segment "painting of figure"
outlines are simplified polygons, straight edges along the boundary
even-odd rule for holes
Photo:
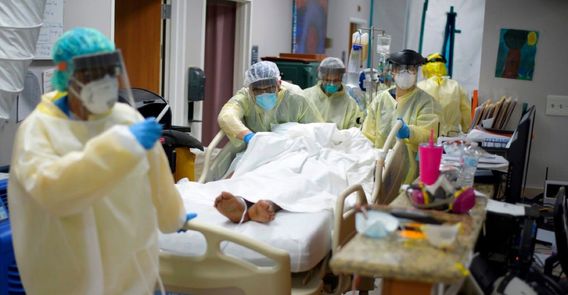
[[[510,29],[501,29],[495,76],[502,78],[525,80],[532,80],[534,71],[536,50],[539,37],[539,33],[535,31],[531,31]]]

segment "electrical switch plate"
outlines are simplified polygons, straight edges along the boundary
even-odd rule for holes
[[[568,116],[568,96],[550,95],[547,96],[546,109],[546,115],[555,116]]]

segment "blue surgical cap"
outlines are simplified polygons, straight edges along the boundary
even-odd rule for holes
[[[97,53],[114,51],[116,46],[103,34],[96,29],[79,27],[66,32],[58,39],[54,45],[52,53],[52,58],[57,68],[52,79],[52,84],[55,89],[61,91],[66,91],[68,87],[69,78],[73,72],[73,68],[72,59],[77,56]]]

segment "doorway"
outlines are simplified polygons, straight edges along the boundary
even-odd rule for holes
[[[161,16],[162,0],[115,0],[115,43],[117,48],[121,50],[128,73],[131,86],[146,89],[161,95],[162,65],[161,59],[162,55],[162,35],[163,21]]]
[[[233,96],[234,67],[235,63],[235,36],[236,16],[237,6],[235,2],[229,1],[211,1],[207,1],[206,12],[205,47],[205,56],[204,69],[206,77],[205,90],[205,99],[203,103],[202,128],[202,144],[208,145],[219,130],[217,119],[219,113],[224,104]]]

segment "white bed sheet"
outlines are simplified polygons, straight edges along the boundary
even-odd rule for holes
[[[361,184],[369,197],[372,190],[373,172],[378,152],[358,129],[338,130],[334,123],[319,123],[309,124],[287,123],[274,127],[270,133],[261,132],[257,134],[249,144],[231,178],[203,184],[181,180],[177,186],[184,200],[185,207],[188,211],[197,213],[199,220],[215,224],[284,250],[290,254],[292,272],[299,272],[311,269],[327,255],[331,248],[331,239],[333,210],[337,196],[352,184]],[[239,225],[230,222],[213,208],[214,200],[223,191],[227,191],[253,202],[263,199],[268,199],[281,206],[284,210],[278,212],[275,219],[268,224],[249,222]],[[204,252],[205,242],[199,233],[160,235],[160,248],[182,255],[197,255]],[[258,265],[270,265],[270,260],[255,252],[233,244],[228,244],[225,249],[226,253],[254,263]],[[355,196],[351,195],[347,202],[352,205]]]
[[[286,123],[274,127],[272,132],[261,132],[255,135],[242,156],[231,178],[209,182],[204,184],[182,180],[177,184],[183,198],[209,206],[222,191],[227,191],[254,203],[262,199],[269,199],[285,210],[293,212],[315,212],[334,208],[336,197],[348,187],[355,184],[361,184],[369,197],[372,191],[373,173],[379,150],[373,148],[368,139],[364,137],[359,129],[338,130],[334,123],[318,123],[308,124]],[[186,207],[189,211],[192,207]]]
[[[200,221],[217,225],[283,250],[289,253],[291,261],[291,272],[301,272],[309,270],[316,266],[331,250],[332,212],[328,210],[311,213],[296,213],[281,211],[276,214],[276,218],[267,225],[255,222],[247,222],[240,225],[231,223],[223,216],[216,211],[212,205],[208,206],[202,204],[189,202],[185,200],[186,205],[193,212],[197,212]],[[159,248],[178,255],[195,256],[203,254],[206,246],[205,240],[201,234],[191,231],[178,234],[159,234]],[[227,255],[231,255],[261,266],[274,265],[270,259],[252,250],[229,243],[222,243],[221,247]]]

